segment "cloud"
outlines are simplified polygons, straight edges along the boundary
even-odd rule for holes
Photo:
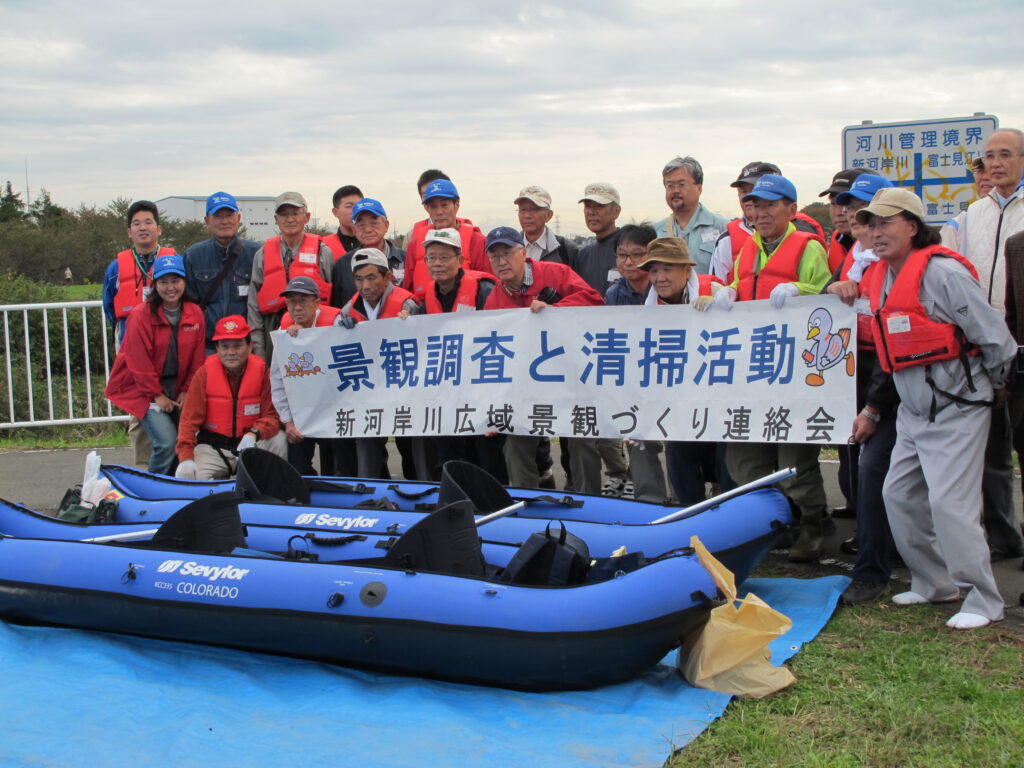
[[[661,166],[676,154],[693,154],[706,166],[705,203],[731,215],[737,206],[729,183],[743,164],[755,158],[778,161],[809,203],[841,163],[840,134],[845,125],[992,112],[1006,125],[1024,124],[1024,113],[1009,84],[1019,80],[1015,37],[983,31],[1019,27],[1020,13],[1008,6],[863,2],[855,6],[783,2],[761,5],[737,2],[487,2],[455,0],[442,4],[387,2],[371,5],[183,2],[165,5],[106,3],[98,8],[62,2],[4,3],[0,55],[5,75],[0,87],[0,179],[21,179],[27,157],[33,187],[46,186],[59,204],[104,203],[117,196],[156,198],[228,189],[238,194],[273,194],[299,188],[324,216],[335,187],[353,181],[385,202],[393,221],[407,227],[421,213],[412,187],[425,167],[441,167],[452,175],[463,194],[463,211],[483,225],[512,222],[512,197],[526,183],[542,183],[552,191],[564,231],[583,230],[577,199],[586,182],[604,178],[620,187],[626,219],[666,215],[659,179]]]

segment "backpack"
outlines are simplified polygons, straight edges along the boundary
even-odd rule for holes
[[[568,531],[560,520],[561,530],[552,536],[549,523],[544,531],[533,533],[519,548],[501,574],[500,581],[520,585],[549,586],[566,586],[584,583],[590,566],[589,548],[583,540]]]

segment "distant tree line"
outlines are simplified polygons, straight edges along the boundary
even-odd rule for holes
[[[84,205],[73,211],[54,204],[45,188],[28,206],[7,181],[0,199],[0,274],[20,275],[39,281],[55,283],[64,282],[64,269],[71,268],[74,283],[96,283],[101,281],[105,270],[118,251],[130,246],[125,215],[132,200],[118,197],[102,209]],[[186,222],[161,218],[161,245],[173,247],[182,253],[191,245],[210,236],[202,222]]]

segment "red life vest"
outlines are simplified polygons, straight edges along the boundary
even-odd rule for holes
[[[839,231],[833,231],[828,247],[828,260],[830,273],[834,273],[839,266],[843,264],[849,252],[852,251],[852,247],[848,249],[843,246],[839,241]]]
[[[476,310],[477,293],[480,278],[487,276],[483,273],[473,270],[463,270],[454,304],[455,310],[461,305]],[[437,296],[435,281],[430,281],[427,287],[425,295],[425,305],[428,314],[438,314],[444,311]]]
[[[250,354],[236,394],[232,394],[227,373],[216,353],[207,357],[204,365],[207,371],[206,394],[206,416],[202,429],[231,438],[241,437],[243,433],[252,428],[260,415],[263,381],[266,374],[266,364],[261,357]]]
[[[754,267],[761,252],[753,236],[744,245],[738,257],[735,268],[739,277],[738,290],[738,300],[764,299],[769,297],[773,288],[779,284],[797,281],[800,260],[808,244],[816,238],[809,233],[798,230],[794,230],[787,235],[768,259],[756,277],[756,296]]]
[[[332,234],[322,238],[322,241],[331,251],[336,262],[346,251],[337,233]]]
[[[405,271],[402,284],[404,288],[411,290],[418,300],[422,301],[426,295],[426,289],[430,280],[429,273],[424,258],[424,250],[422,242],[429,230],[434,229],[433,223],[428,219],[417,222],[413,227],[406,249]],[[456,219],[457,227],[462,245],[462,252],[468,265],[470,254],[470,247],[474,233],[479,230],[467,219]]]
[[[738,218],[731,221],[727,224],[727,231],[730,237],[730,242],[733,262],[734,264],[743,245],[753,236],[742,227],[742,219]]]
[[[119,319],[127,318],[133,308],[144,301],[144,290],[150,287],[152,270],[141,276],[133,251],[129,249],[117,253],[118,275],[118,286],[114,301],[114,314]],[[160,247],[157,252],[156,257],[176,254],[175,248]]]
[[[322,303],[319,306],[319,312],[314,323],[313,327],[324,327],[332,325],[335,319],[340,313],[341,309]],[[281,320],[280,328],[283,330],[289,328],[293,323],[290,313],[286,311]]]
[[[305,233],[297,253],[286,275],[281,254],[281,237],[277,236],[268,239],[263,245],[263,261],[264,277],[257,296],[260,314],[272,315],[284,310],[286,300],[279,295],[285,288],[289,279],[300,276],[310,277],[317,285],[322,303],[330,299],[331,283],[324,280],[320,272],[319,261],[319,248],[321,241],[318,235]]]
[[[891,373],[918,365],[927,365],[934,362],[959,358],[966,363],[966,355],[977,354],[977,348],[968,343],[961,330],[955,324],[936,321],[930,318],[921,304],[920,294],[923,275],[930,259],[936,255],[953,258],[967,268],[971,275],[977,279],[977,273],[972,263],[961,255],[936,245],[912,252],[896,277],[883,306],[879,307],[887,269],[871,269],[868,289],[875,321],[873,325],[875,347],[879,350],[879,362],[885,371]]]
[[[857,349],[875,351],[874,336],[874,320],[872,315],[858,312],[857,317],[858,332],[857,339]],[[858,285],[860,299],[870,301],[870,296],[868,292],[872,273],[877,269],[884,269],[884,264],[880,267],[876,261],[866,268]],[[848,275],[850,269],[854,263],[853,248],[851,247],[843,261],[839,277],[839,281],[845,281],[850,279]]]
[[[377,319],[395,318],[402,309],[405,302],[410,299],[417,300],[414,295],[399,286],[393,286],[378,313]],[[349,303],[346,308],[348,314],[359,322],[364,322],[367,318],[353,307],[360,294],[356,294]]]
[[[824,231],[821,225],[814,218],[803,212],[798,212],[793,218],[794,223],[799,220],[810,226],[814,230],[813,237],[825,248],[827,248]]]

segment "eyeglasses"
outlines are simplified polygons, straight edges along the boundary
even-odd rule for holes
[[[616,253],[616,260],[639,262],[646,259],[646,253]]]
[[[492,262],[499,262],[503,261],[508,262],[512,261],[517,255],[517,251],[513,249],[499,252],[488,252],[488,256]]]
[[[664,185],[665,189],[671,191],[681,191],[685,189],[690,186],[696,186],[689,182],[683,181],[678,182],[665,182]]]
[[[855,212],[862,209],[866,207],[869,203],[865,201],[859,201],[856,203],[848,203],[840,207],[849,212]]]
[[[998,152],[994,151],[989,151],[984,154],[984,159],[986,162],[990,162],[994,160],[999,160],[1006,161],[1018,155],[1008,150],[1003,150]]]

